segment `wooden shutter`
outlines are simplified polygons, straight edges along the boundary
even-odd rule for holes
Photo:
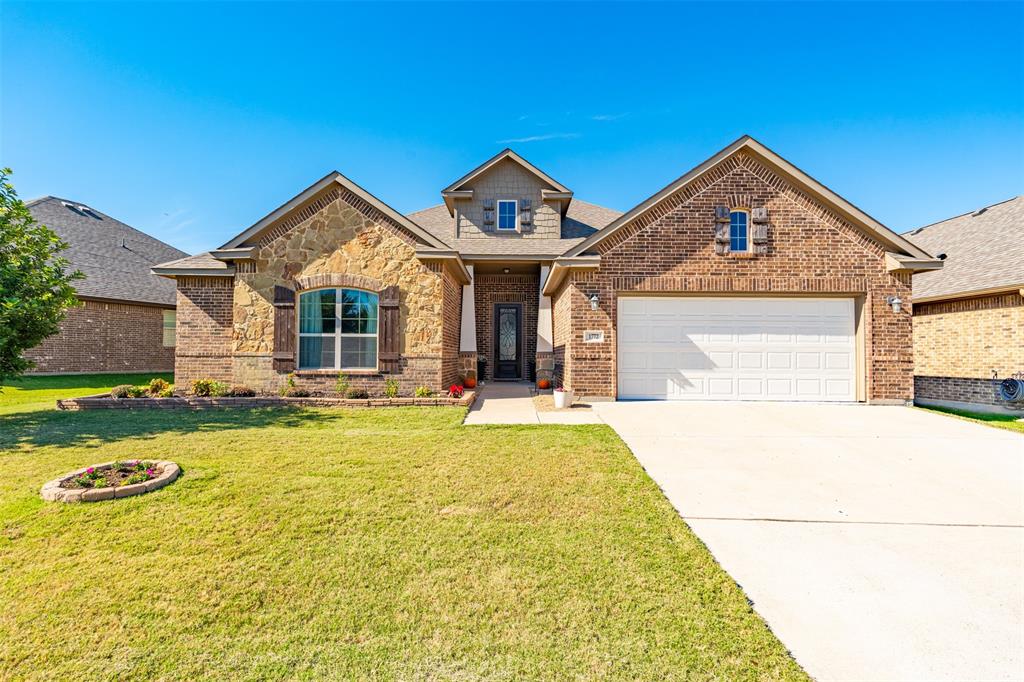
[[[395,285],[385,287],[380,293],[379,300],[378,356],[380,371],[384,373],[396,373],[399,369],[400,332],[399,323],[399,287]]]
[[[729,216],[730,212],[728,206],[719,205],[714,207],[714,221],[713,225],[715,236],[714,248],[717,255],[724,255],[728,253],[730,241],[729,236]]]
[[[758,207],[752,209],[751,216],[753,224],[751,230],[754,252],[759,255],[763,255],[767,253],[768,249],[768,216],[766,207]]]
[[[483,231],[488,232],[495,230],[495,200],[492,198],[483,200]]]
[[[532,201],[530,198],[523,198],[519,200],[519,222],[520,232],[525,233],[532,232],[534,228],[533,224]]]
[[[296,340],[295,317],[295,292],[287,287],[277,285],[274,289],[274,327],[273,350],[273,366],[276,371],[290,372],[295,369]]]

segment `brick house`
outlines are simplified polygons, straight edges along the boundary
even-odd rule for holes
[[[1024,302],[1024,197],[1018,197],[912,231],[909,235],[915,243],[945,259],[941,271],[915,274],[914,278],[915,300],[913,320],[915,356],[915,396],[918,403],[987,411],[1021,411],[1024,407],[1022,402],[1009,403],[999,393],[999,380],[1016,376],[1024,378]]]
[[[176,297],[174,284],[151,273],[151,267],[161,262],[184,257],[186,253],[79,202],[48,196],[25,203],[34,218],[57,233],[69,246],[63,254],[70,262],[70,267],[83,273],[85,278],[74,283],[80,305],[68,310],[58,333],[46,339],[38,346],[25,352],[25,357],[35,363],[32,374],[171,372],[174,368],[175,318]]]
[[[589,398],[817,400],[908,402],[914,394],[910,310],[912,272],[941,266],[941,262],[871,218],[751,138],[744,136],[625,214],[578,200],[572,191],[509,149],[501,152],[440,191],[443,204],[407,215],[401,215],[339,173],[328,175],[215,251],[157,266],[153,272],[178,280],[177,384],[207,376],[267,391],[278,391],[288,373],[313,390],[330,391],[341,372],[355,385],[379,391],[387,377],[395,377],[405,393],[422,384],[436,389],[479,371],[483,380],[524,380],[549,376]]]

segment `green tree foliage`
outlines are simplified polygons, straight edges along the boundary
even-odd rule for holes
[[[57,254],[68,246],[52,230],[36,222],[26,206],[19,198],[9,179],[12,170],[0,169],[0,383],[15,377],[32,367],[32,363],[22,357],[22,353],[58,331],[67,308],[77,304],[72,281],[83,277],[81,272],[68,272],[68,261]]]

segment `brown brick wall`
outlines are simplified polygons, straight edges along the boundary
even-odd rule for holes
[[[494,305],[500,303],[522,303],[522,319],[523,379],[527,376],[529,363],[536,360],[537,323],[539,300],[539,274],[478,274],[475,279],[475,300],[477,343],[478,356],[486,358],[487,362],[485,379],[490,379],[493,375],[494,361]]]
[[[661,206],[596,247],[602,258],[598,272],[573,274],[567,284],[572,300],[559,302],[570,307],[571,323],[566,383],[579,394],[610,397],[616,395],[615,320],[618,293],[633,291],[783,295],[812,293],[862,295],[869,301],[865,334],[867,397],[874,401],[909,400],[912,396],[913,355],[910,314],[893,314],[885,297],[897,294],[909,304],[911,293],[909,275],[894,276],[886,271],[882,247],[778,177],[747,154],[737,154],[664,202]],[[768,253],[754,257],[725,257],[714,254],[714,206],[735,204],[737,195],[753,206],[767,207],[769,218]],[[583,344],[584,330],[604,330],[604,344]],[[600,309],[592,311],[585,299],[597,292]]]
[[[1024,372],[1024,296],[1015,293],[918,304],[914,306],[913,328],[915,352],[915,375],[928,377],[952,377],[990,379],[994,372],[1002,378],[1017,372]]]
[[[568,361],[571,355],[567,352],[571,336],[571,301],[575,287],[561,287],[552,298],[553,338],[554,379],[556,386],[564,383],[569,384],[566,380],[569,373]]]
[[[177,340],[175,370],[175,384],[178,389],[186,390],[192,381],[199,378],[211,378],[227,382],[232,382],[232,334],[234,281],[232,277],[185,277],[177,279]]]
[[[462,306],[462,286],[449,271],[445,270],[442,283],[442,346],[441,369],[440,381],[442,389],[458,382],[461,369],[461,363],[459,353]]]
[[[111,303],[84,299],[81,306],[69,309],[65,318],[61,323],[59,333],[46,339],[42,344],[25,352],[24,356],[37,364],[29,373],[58,374],[68,373],[165,372],[173,371],[175,364],[175,348],[163,346],[163,308],[123,303]]]
[[[972,378],[923,376],[914,376],[915,399],[925,404],[931,401],[956,402],[1000,407],[1010,410],[1024,410],[1024,403],[1009,403],[1001,399],[999,393],[999,380]]]

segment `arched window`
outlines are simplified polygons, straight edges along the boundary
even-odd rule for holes
[[[744,210],[735,210],[730,212],[730,227],[729,231],[730,247],[730,252],[744,252],[748,251],[749,239],[748,227],[749,223],[749,213]]]
[[[299,369],[377,369],[378,294],[355,289],[319,289],[299,293]]]

